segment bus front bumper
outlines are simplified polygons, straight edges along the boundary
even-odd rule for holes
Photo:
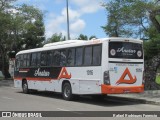
[[[104,85],[105,84],[101,85],[101,90],[102,94],[115,94],[130,93],[139,93],[144,92],[144,85],[138,86],[126,86],[128,87],[124,86],[116,86]]]

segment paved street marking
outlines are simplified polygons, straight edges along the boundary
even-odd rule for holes
[[[21,90],[19,88],[11,87],[11,89]]]
[[[72,111],[65,109],[61,108],[57,108],[57,109],[62,111],[66,111],[77,114],[83,114],[83,113]]]
[[[59,110],[64,111],[71,111],[69,110],[60,108],[56,108]]]
[[[16,100],[13,98],[3,96],[2,98],[5,99],[12,100]]]

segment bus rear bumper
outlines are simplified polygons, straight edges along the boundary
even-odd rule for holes
[[[144,85],[138,86],[128,86],[130,87],[122,86],[116,86],[104,85],[105,84],[101,85],[101,90],[102,94],[115,94],[130,93],[139,93],[144,92]]]

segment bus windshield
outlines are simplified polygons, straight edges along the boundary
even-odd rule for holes
[[[142,44],[140,43],[124,42],[119,42],[111,41],[113,42],[109,42],[109,58],[115,58],[130,59],[143,59],[143,55]]]

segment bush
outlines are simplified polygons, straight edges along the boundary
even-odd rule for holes
[[[160,75],[157,75],[156,78],[156,83],[160,85]]]

